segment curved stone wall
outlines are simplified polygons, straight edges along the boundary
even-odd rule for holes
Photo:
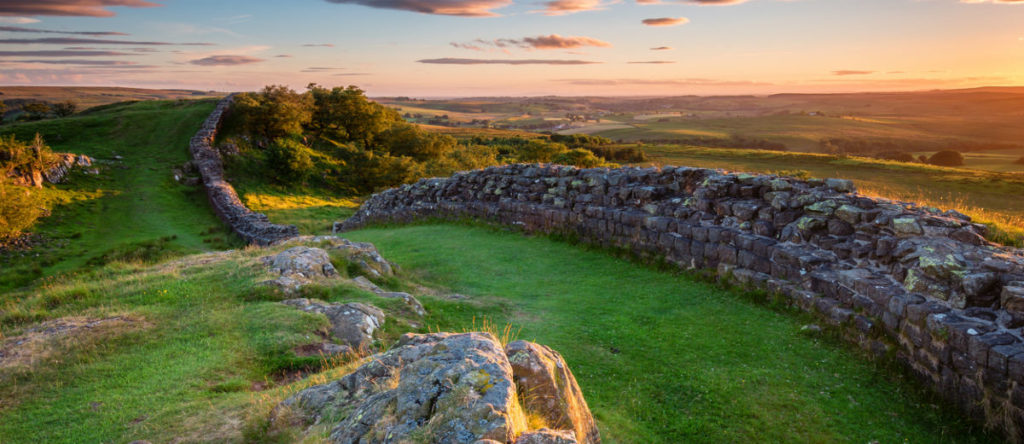
[[[229,96],[219,102],[214,110],[204,122],[201,128],[191,140],[190,149],[194,163],[200,173],[210,202],[219,218],[247,242],[252,244],[267,245],[280,240],[298,236],[298,231],[296,226],[272,224],[264,214],[251,211],[241,202],[234,189],[224,178],[224,173],[220,155],[212,146],[224,112],[230,106],[233,96]]]
[[[850,181],[834,179],[804,181],[774,176],[725,173],[719,170],[672,167],[659,168],[581,169],[560,166],[514,165],[464,173],[443,179],[428,179],[373,195],[352,218],[334,225],[337,232],[376,223],[403,222],[426,218],[476,218],[519,227],[529,232],[567,234],[590,244],[631,250],[636,256],[661,259],[685,268],[713,268],[721,278],[786,296],[795,305],[840,328],[849,339],[880,356],[893,356],[971,417],[1003,429],[1012,440],[1024,441],[1024,252],[991,244],[982,237],[985,229],[962,214],[858,195]]]

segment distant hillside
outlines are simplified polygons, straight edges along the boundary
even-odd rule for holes
[[[26,102],[45,101],[50,103],[71,100],[77,102],[80,111],[91,107],[125,101],[166,100],[203,98],[212,97],[221,97],[226,94],[222,92],[167,89],[150,89],[111,87],[81,87],[59,86],[0,86],[0,99],[10,106]]]

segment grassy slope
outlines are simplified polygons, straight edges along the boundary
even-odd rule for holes
[[[0,271],[0,290],[25,283],[24,277],[68,271],[79,268],[89,260],[118,249],[131,249],[140,242],[158,242],[160,238],[177,236],[165,244],[166,249],[187,252],[203,251],[215,247],[225,247],[228,239],[200,189],[179,185],[173,181],[171,169],[188,160],[188,141],[215,105],[213,100],[183,102],[145,102],[116,107],[87,115],[0,127],[0,134],[14,134],[21,139],[30,139],[36,132],[41,133],[54,151],[86,154],[95,158],[103,171],[98,177],[78,173],[65,184],[56,186],[47,185],[45,192],[50,199],[53,215],[42,220],[32,230],[67,246],[27,260],[21,259]],[[113,160],[115,155],[123,156],[122,162]]]
[[[375,242],[383,254],[427,280],[466,294],[487,295],[507,303],[504,313],[476,309],[477,320],[484,314],[522,328],[518,337],[546,344],[565,354],[609,442],[872,442],[966,442],[986,440],[960,425],[951,412],[935,407],[884,369],[871,366],[847,347],[799,332],[806,319],[793,314],[783,314],[713,286],[628,263],[599,252],[588,251],[547,240],[485,229],[441,225],[367,230],[345,234],[352,239]],[[441,329],[456,330],[469,327],[463,313],[436,326]]]
[[[467,303],[420,295],[429,313],[422,330],[460,331],[477,329],[484,318],[521,328],[518,337],[549,345],[565,354],[609,443],[757,442],[984,442],[994,439],[958,421],[955,414],[911,390],[908,383],[856,356],[856,352],[831,340],[799,332],[806,318],[760,305],[735,293],[559,242],[486,228],[439,225],[367,230],[347,234],[352,239],[372,241],[406,270],[407,278],[472,296]],[[46,317],[122,315],[144,321],[135,328],[103,336],[80,336],[29,371],[0,374],[0,441],[7,443],[122,442],[143,438],[154,442],[239,442],[243,428],[289,394],[328,376],[318,375],[293,383],[275,378],[281,371],[310,363],[287,353],[291,347],[305,342],[326,320],[271,302],[277,296],[259,289],[257,283],[268,276],[256,259],[273,251],[249,249],[225,256],[197,256],[155,266],[119,263],[22,292],[7,293],[8,305],[46,311]],[[365,301],[384,307],[394,315],[402,301],[380,299],[345,285],[309,289],[303,296],[335,301]],[[411,327],[390,316],[385,324],[386,343]],[[21,333],[29,324],[0,321],[0,333],[8,337]],[[389,281],[392,288],[408,290],[415,287],[406,278]],[[271,390],[250,393],[253,383],[269,383]]]

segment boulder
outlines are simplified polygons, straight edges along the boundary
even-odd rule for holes
[[[341,252],[348,262],[355,265],[363,275],[373,278],[392,276],[396,267],[382,257],[372,243],[354,242],[335,236],[302,236],[285,240],[281,245],[302,244],[316,244],[322,248],[334,252]]]
[[[600,436],[594,420],[574,377],[561,355],[548,347],[524,341],[516,341],[506,345],[506,353],[513,369],[513,374],[518,388],[524,395],[524,409],[543,417],[549,426],[559,429],[574,430],[576,439],[581,443],[600,443]]]
[[[279,278],[263,283],[265,284],[277,286],[287,293],[293,293],[303,286],[318,280],[337,277],[338,273],[332,264],[326,251],[319,248],[300,246],[296,246],[275,255],[261,258],[262,262],[271,268],[272,272],[278,274]]]
[[[405,334],[390,351],[373,356],[353,372],[337,380],[305,389],[283,401],[270,413],[273,426],[305,426],[327,423],[330,443],[372,442],[437,442],[475,444],[508,443],[538,444],[542,443],[563,444],[582,442],[598,442],[597,430],[584,427],[592,441],[578,441],[574,430],[528,430],[526,414],[519,400],[530,397],[528,387],[519,385],[507,352],[493,335],[486,333]],[[575,387],[575,382],[560,356],[549,349],[523,342],[512,349],[525,364],[539,355],[557,367],[552,371],[545,363],[537,367],[539,372],[565,376]],[[545,405],[578,405],[585,409],[585,402],[559,402],[545,398],[540,402]],[[543,387],[544,378],[532,373],[523,377]]]
[[[384,312],[374,306],[360,303],[330,304],[314,299],[299,298],[283,301],[282,303],[307,312],[324,314],[331,323],[331,333],[342,343],[353,349],[365,348],[372,344],[374,331],[383,325],[385,319]],[[340,353],[345,350],[335,350]]]
[[[338,380],[306,389],[287,399],[275,411],[273,419],[282,418],[289,412],[298,421],[308,424],[329,420],[335,423],[331,428],[329,440],[334,443],[414,441],[416,437],[429,437],[431,442],[461,443],[469,444],[481,439],[492,439],[499,442],[512,442],[526,427],[525,417],[518,405],[511,367],[499,342],[489,333],[446,334],[439,333],[424,335],[404,334],[395,348],[376,356],[350,374]]]

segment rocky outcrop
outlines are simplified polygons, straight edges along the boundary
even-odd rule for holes
[[[329,440],[338,443],[369,442],[428,442],[465,443],[485,442],[512,443],[568,442],[599,443],[596,429],[584,440],[577,441],[572,430],[528,433],[526,415],[520,402],[522,390],[516,383],[513,368],[504,349],[494,336],[486,333],[436,333],[424,335],[405,334],[390,351],[372,357],[355,371],[335,381],[305,389],[282,402],[273,412],[273,421],[278,425],[308,426],[330,421]],[[583,399],[564,404],[586,405]]]
[[[260,245],[265,245],[299,235],[296,226],[272,224],[264,214],[251,211],[242,203],[234,189],[225,179],[220,154],[211,146],[225,111],[230,105],[233,96],[229,96],[219,102],[214,110],[190,142],[190,149],[194,165],[199,172],[212,207],[222,221],[247,242]]]
[[[579,442],[600,442],[598,430],[575,379],[561,355],[548,347],[524,341],[515,341],[507,345],[505,350],[513,369],[514,378],[518,388],[524,395],[523,406],[526,410],[536,412],[541,415],[547,424],[557,429],[571,430]]]
[[[367,349],[373,342],[373,333],[384,324],[385,317],[384,312],[375,306],[359,303],[331,304],[313,299],[300,298],[283,301],[282,303],[296,308],[306,312],[324,314],[330,322],[332,335],[342,343],[345,348],[334,350],[334,353],[343,353],[355,350]]]
[[[43,177],[47,182],[55,184],[59,183],[63,183],[67,175],[75,168],[86,168],[92,166],[93,161],[90,157],[83,155],[77,155],[69,153],[57,153],[53,166],[43,173]]]
[[[347,262],[356,266],[361,274],[375,278],[393,276],[395,266],[381,256],[374,245],[370,243],[353,242],[336,236],[300,236],[278,242],[279,245],[315,244],[326,250],[339,252],[344,255]]]
[[[318,281],[339,276],[338,272],[333,265],[327,252],[320,248],[301,246],[296,246],[274,255],[261,258],[262,262],[270,268],[278,277],[273,280],[265,282],[265,284],[276,286],[286,293],[293,293],[303,286]]]
[[[723,279],[784,295],[795,305],[840,328],[850,340],[879,355],[893,356],[973,417],[998,426],[1015,439],[1024,440],[1024,289],[1024,252],[988,243],[984,237],[986,227],[959,213],[856,194],[852,181],[838,179],[802,180],[766,175],[728,174],[723,171],[682,167],[601,169],[580,169],[559,166],[513,165],[453,175],[445,179],[429,179],[376,194],[350,219],[335,225],[339,232],[375,223],[411,221],[426,218],[475,218],[518,227],[528,232],[557,233],[600,246],[627,250],[642,258],[659,259],[686,268],[715,269]]]
[[[69,173],[76,168],[85,169],[93,165],[93,159],[84,155],[77,155],[69,153],[54,153],[52,159],[48,162],[48,166],[44,171],[40,170],[22,171],[18,169],[11,170],[8,174],[15,184],[25,186],[42,187],[45,182],[53,184],[63,183]],[[88,169],[87,172],[96,171],[93,169]]]

